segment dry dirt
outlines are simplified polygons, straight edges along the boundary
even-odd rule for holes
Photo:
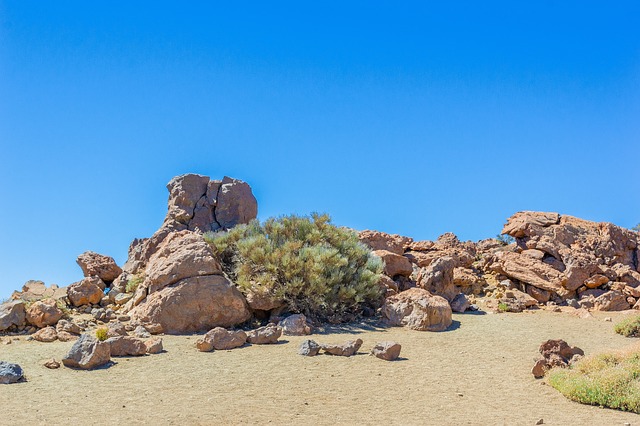
[[[356,336],[364,340],[360,355],[349,358],[322,355],[310,358],[297,355],[297,347],[304,337],[284,337],[285,343],[269,346],[251,346],[230,351],[199,353],[193,346],[197,336],[164,336],[166,353],[138,358],[117,358],[110,368],[88,371],[65,369],[49,370],[41,365],[47,358],[61,359],[72,343],[42,343],[19,340],[10,345],[0,344],[0,360],[19,363],[25,371],[28,382],[12,385],[0,385],[1,424],[276,424],[533,425],[542,418],[545,425],[640,425],[639,415],[570,402],[541,380],[535,380],[530,373],[540,342],[552,338],[562,338],[590,353],[628,346],[633,341],[613,333],[613,325],[622,313],[597,314],[595,318],[581,319],[568,314],[538,311],[518,314],[454,315],[454,329],[440,333],[418,332],[400,328],[376,328],[364,325],[313,335],[313,339],[326,343],[340,342]],[[384,340],[395,340],[402,344],[401,361],[386,362],[365,354],[375,343]],[[613,317],[613,322],[603,321],[606,316]]]

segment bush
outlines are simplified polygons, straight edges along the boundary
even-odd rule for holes
[[[309,217],[291,216],[269,219],[262,224],[255,220],[247,225],[240,225],[226,232],[205,234],[205,239],[209,242],[220,259],[225,272],[244,294],[251,292],[283,301],[289,311],[303,313],[313,319],[336,321],[350,320],[351,315],[361,313],[363,308],[378,308],[382,301],[382,290],[379,284],[383,265],[381,260],[372,254],[369,248],[360,243],[355,232],[345,228],[339,228],[332,224],[328,215],[313,214]]]
[[[549,372],[549,383],[569,399],[585,404],[596,405],[640,413],[640,347],[636,347],[626,351],[589,356],[579,361],[569,369],[555,368]]]
[[[125,288],[125,292],[128,293],[134,293],[139,285],[140,284],[144,281],[145,277],[143,274],[137,274],[139,275],[135,275],[130,279],[128,280]]]
[[[626,318],[617,323],[614,327],[615,332],[622,335],[626,337],[640,337],[640,316]]]
[[[96,329],[96,333],[95,331],[96,338],[100,341],[104,341],[107,340],[108,336],[108,332],[107,328],[103,327]]]

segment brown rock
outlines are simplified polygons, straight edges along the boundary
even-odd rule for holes
[[[11,301],[0,304],[0,332],[4,331],[10,327],[16,325],[14,326],[20,327],[24,326],[26,318],[26,314],[24,302],[21,300],[14,300],[16,301]]]
[[[353,355],[357,353],[363,342],[360,338],[355,340],[348,341],[342,344],[320,344],[321,349],[326,353],[331,355],[348,357]]]
[[[454,259],[449,256],[437,259],[427,267],[420,270],[417,281],[417,285],[433,294],[443,297],[448,301],[452,301],[456,297],[459,292],[453,283],[453,276],[455,265]]]
[[[32,336],[36,341],[43,342],[52,342],[58,339],[58,335],[57,334],[56,329],[51,326],[46,327],[41,329],[36,332]]]
[[[100,278],[93,276],[95,277],[88,277],[78,282],[72,284],[68,287],[67,292],[68,298],[72,305],[76,307],[84,305],[99,304],[103,296],[103,289],[105,285]]]
[[[383,316],[391,326],[405,326],[414,330],[427,331],[445,331],[452,323],[452,313],[451,308],[447,300],[439,296],[436,296],[421,288],[413,288],[386,299],[382,309]]]
[[[402,236],[395,234],[389,234],[378,231],[365,230],[358,233],[358,236],[361,242],[370,247],[372,251],[383,250],[391,252],[401,256],[413,241],[411,238]]]
[[[508,299],[515,299],[525,308],[531,307],[537,305],[538,301],[534,298],[528,294],[516,289],[505,290],[504,297]]]
[[[108,343],[99,341],[94,337],[88,334],[83,334],[74,344],[67,355],[61,360],[66,367],[82,369],[91,369],[99,367],[106,364],[110,361],[110,346]]]
[[[605,293],[597,297],[594,302],[594,309],[601,311],[619,311],[626,310],[630,309],[630,306],[625,295],[621,292],[616,290],[612,290]]]
[[[83,331],[81,327],[77,324],[71,321],[60,319],[56,325],[56,329],[59,333],[63,331],[72,334],[80,335]]]
[[[568,364],[576,354],[577,355],[583,356],[584,354],[583,350],[577,347],[572,347],[568,345],[566,341],[560,339],[556,340],[549,340],[542,343],[539,348],[539,352],[545,359],[550,360],[553,355],[560,357],[564,363]]]
[[[52,358],[44,362],[43,366],[44,366],[49,369],[57,369],[60,367],[60,363],[58,361],[53,358]]]
[[[215,221],[224,229],[228,229],[240,224],[248,223],[257,217],[257,202],[249,185],[241,180],[230,178],[225,176],[222,181],[217,194],[217,200],[216,207],[214,211]]]
[[[524,211],[522,212],[518,212],[508,219],[507,223],[503,228],[501,234],[507,234],[513,237],[524,237],[531,226],[546,227],[559,223],[559,213],[543,212],[538,212]]]
[[[51,300],[44,301],[37,301],[31,304],[31,305],[26,312],[26,319],[28,323],[40,328],[56,324],[63,316],[63,312],[55,305],[55,301]]]
[[[499,252],[497,256],[498,261],[495,265],[497,272],[501,273],[510,278],[515,279],[538,288],[556,293],[562,296],[570,294],[563,285],[566,281],[566,277],[560,272],[545,263],[528,256],[524,256],[511,252]]]
[[[384,341],[376,344],[373,348],[370,354],[387,361],[391,361],[395,360],[399,357],[401,349],[401,345],[399,343],[391,341]]]
[[[584,281],[584,285],[588,288],[592,289],[600,286],[609,282],[609,278],[605,276],[600,274],[597,274],[593,276]]]
[[[484,286],[487,284],[484,278],[477,272],[471,269],[460,267],[456,267],[453,271],[453,284],[462,289],[465,294],[480,294]]]
[[[215,275],[188,278],[149,295],[144,302],[137,306],[129,313],[132,320],[142,323],[155,323],[160,324],[164,332],[174,334],[194,332],[210,329],[217,326],[230,327],[241,323],[249,319],[250,314],[246,301],[242,295],[225,277]]]
[[[462,313],[464,313],[470,307],[470,303],[466,297],[463,293],[459,293],[450,303],[450,305],[453,312]]]
[[[146,352],[149,354],[157,354],[163,352],[163,342],[162,338],[157,337],[153,338],[152,338],[145,341],[144,342],[146,348]]]
[[[548,363],[547,365],[547,360],[543,358],[537,361],[532,369],[532,373],[535,378],[541,378],[545,376],[546,372],[549,368]]]
[[[57,337],[59,341],[64,342],[72,341],[78,339],[78,335],[72,334],[68,332],[64,331],[60,331],[58,332],[57,333]]]
[[[551,292],[535,287],[536,286],[527,285],[526,288],[527,294],[537,301],[541,303],[545,303],[549,301],[551,297]]]
[[[384,263],[384,274],[392,278],[399,275],[409,277],[413,271],[412,263],[406,257],[384,250],[377,250],[372,252],[375,255],[381,258]]]
[[[112,282],[122,273],[122,269],[118,266],[113,258],[96,253],[91,251],[87,251],[79,256],[76,261],[81,268],[85,277],[98,276],[103,282]]]
[[[280,321],[278,325],[281,328],[284,335],[292,335],[296,336],[303,335],[307,335],[311,334],[311,328],[307,325],[306,318],[303,314],[295,314],[287,317]]]
[[[126,336],[119,336],[117,337],[112,337],[106,340],[110,347],[111,356],[141,356],[147,354],[147,347],[143,341],[134,337]]]
[[[109,322],[107,326],[107,337],[110,338],[116,337],[127,336],[128,334],[124,324],[118,321],[112,321],[114,322]]]
[[[268,324],[267,326],[261,327],[257,329],[247,332],[247,342],[254,344],[273,344],[277,343],[279,338],[282,334],[282,330],[274,324]]]
[[[271,295],[263,293],[256,289],[252,289],[246,293],[246,299],[248,304],[251,309],[256,310],[270,311],[284,306],[284,300],[278,299]]]
[[[247,342],[247,337],[246,333],[240,330],[238,331],[230,331],[220,327],[216,327],[208,332],[195,343],[199,351],[204,352],[209,352],[213,350],[227,350],[243,346]]]

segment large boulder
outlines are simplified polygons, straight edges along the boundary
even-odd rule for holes
[[[382,313],[386,321],[392,326],[405,326],[411,329],[423,331],[445,331],[452,323],[452,310],[447,300],[439,296],[433,295],[426,290],[419,288],[413,288],[390,297],[386,299],[382,309]]]
[[[420,270],[417,281],[418,286],[428,291],[433,294],[443,297],[448,301],[452,301],[456,297],[459,292],[453,282],[455,263],[453,258],[447,256],[437,259],[428,266]]]
[[[253,344],[273,344],[277,343],[279,338],[282,334],[282,329],[271,323],[266,326],[255,329],[247,332],[247,342]]]
[[[391,361],[395,360],[399,357],[401,349],[401,345],[399,343],[391,341],[384,341],[376,344],[372,349],[371,354],[379,358],[384,360]]]
[[[243,346],[247,340],[247,334],[243,331],[239,330],[237,331],[227,330],[221,327],[216,327],[208,332],[196,342],[196,346],[200,352],[210,352],[214,350],[227,350],[237,348]]]
[[[302,314],[295,314],[287,317],[281,320],[278,325],[281,328],[284,335],[292,335],[294,336],[307,335],[311,334],[311,327],[307,324],[306,317]]]
[[[111,257],[99,254],[91,251],[88,251],[78,256],[76,261],[81,268],[85,277],[97,276],[103,281],[108,283],[112,282],[122,273],[122,269],[116,264],[115,260]]]
[[[40,342],[52,342],[58,339],[58,334],[55,328],[51,326],[46,327],[41,329],[32,335],[33,339]]]
[[[543,342],[540,346],[539,351],[542,357],[536,361],[531,373],[537,378],[542,378],[551,367],[566,367],[572,364],[577,360],[584,356],[583,350],[577,347],[572,347],[568,345],[566,341],[560,339],[556,340],[550,340]]]
[[[147,296],[145,300],[129,312],[131,319],[143,323],[152,323],[159,324],[163,332],[173,334],[188,333],[208,330],[214,327],[231,327],[246,321],[250,316],[250,312],[243,296],[227,279],[219,275],[210,275],[186,278]]]
[[[0,305],[0,332],[4,331],[12,326],[22,327],[25,324],[26,314],[24,302],[21,299],[4,303]]]
[[[561,296],[569,295],[569,292],[564,285],[566,282],[566,276],[543,261],[529,256],[523,255],[513,252],[504,251],[496,255],[497,260],[493,266],[494,270],[507,276],[508,277],[541,289],[555,293]]]
[[[10,384],[19,382],[23,380],[24,374],[22,368],[17,364],[7,362],[3,361],[0,361],[0,384]]]
[[[413,241],[413,239],[395,234],[389,234],[379,231],[365,230],[358,233],[359,240],[373,250],[383,250],[391,252],[401,256]]]
[[[386,250],[378,250],[371,252],[375,255],[381,258],[384,263],[384,274],[392,278],[398,275],[408,277],[412,274],[413,268],[411,263],[408,258],[405,257]]]
[[[110,337],[106,341],[110,346],[110,350],[111,356],[141,356],[147,354],[147,348],[143,340],[134,337],[126,336]]]
[[[72,305],[77,307],[84,305],[97,304],[101,302],[103,295],[104,283],[98,276],[94,276],[90,277],[87,277],[78,282],[71,284],[67,290],[67,296]]]
[[[53,300],[48,300],[44,301],[37,301],[31,304],[31,305],[26,312],[26,319],[28,323],[37,327],[42,328],[47,326],[54,325],[61,319],[64,314],[62,310],[58,308]]]
[[[105,341],[100,341],[95,337],[89,334],[83,334],[74,344],[66,356],[61,360],[66,367],[81,369],[93,369],[104,365],[110,362],[110,344]]]

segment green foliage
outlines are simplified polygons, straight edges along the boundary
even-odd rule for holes
[[[143,282],[145,278],[144,274],[137,274],[139,275],[135,275],[130,279],[128,280],[125,288],[125,292],[128,293],[134,293],[139,285]]]
[[[292,312],[299,312],[319,320],[343,321],[367,307],[377,308],[382,300],[382,291],[379,285],[383,265],[381,260],[372,254],[369,248],[360,243],[354,231],[331,224],[329,216],[314,213],[310,217],[294,215],[268,219],[262,224],[255,220],[247,225],[240,225],[226,232],[205,234],[205,239],[209,242],[220,259],[225,272],[245,294],[250,292],[285,302],[287,309]]]
[[[510,311],[509,310],[509,305],[506,303],[504,302],[502,302],[498,304],[498,311],[502,313]]]
[[[104,341],[107,340],[108,336],[108,329],[104,327],[99,327],[101,328],[97,328],[95,334],[96,334],[96,338],[100,341]]]
[[[640,223],[635,226],[631,228],[633,230],[637,232],[640,232]]]
[[[507,234],[498,234],[496,237],[496,239],[505,245],[507,245],[511,244],[515,242],[515,238]]]
[[[615,332],[622,335],[626,337],[640,337],[640,316],[626,318],[617,323],[614,327]]]
[[[616,353],[608,353],[587,357],[577,363],[569,369],[553,368],[549,374],[549,383],[569,399],[586,404],[596,405],[640,413],[640,351],[637,346],[635,349]]]

